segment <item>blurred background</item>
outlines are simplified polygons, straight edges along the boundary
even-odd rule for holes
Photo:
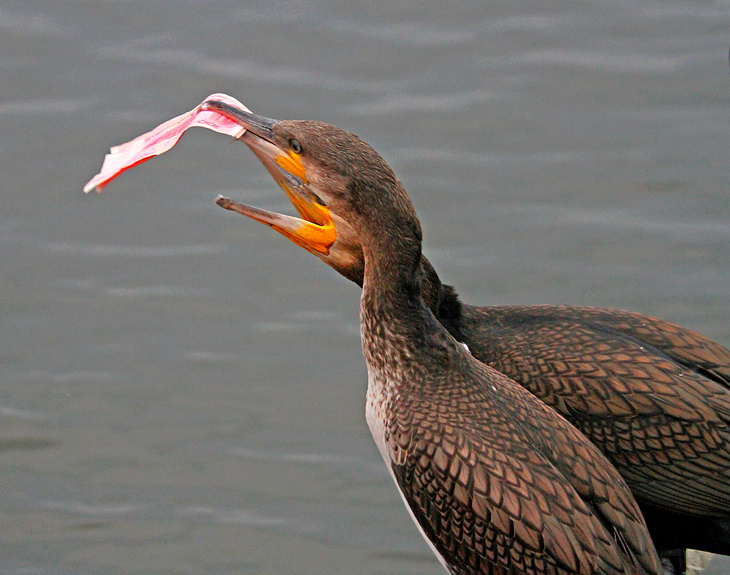
[[[570,303],[632,309],[684,324],[730,346],[729,4],[725,1],[653,0],[432,3],[377,0],[346,5],[332,1],[44,1],[0,3],[0,328],[0,573],[13,574],[441,574],[442,569],[412,525],[363,420],[366,373],[358,336],[358,288],[267,227],[220,209],[212,202],[219,192],[266,209],[294,213],[276,184],[244,145],[205,130],[191,130],[172,151],[122,175],[100,195],[81,193],[108,150],[193,107],[213,92],[227,92],[261,115],[283,119],[319,119],[357,133],[383,155],[406,185],[424,226],[426,253],[447,283],[455,285],[466,302],[482,304]],[[729,563],[715,560],[706,573],[726,573]]]

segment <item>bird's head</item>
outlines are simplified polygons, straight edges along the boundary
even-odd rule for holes
[[[218,198],[218,204],[270,226],[298,245],[311,252],[348,279],[362,285],[364,268],[363,243],[373,231],[373,221],[382,222],[382,226],[411,226],[405,237],[415,234],[420,243],[420,227],[409,199],[387,163],[367,144],[354,135],[329,124],[311,121],[279,121],[256,115],[219,101],[207,101],[203,107],[218,112],[239,123],[247,131],[239,138],[251,149],[284,191],[300,217],[287,216],[238,203],[226,198]]]

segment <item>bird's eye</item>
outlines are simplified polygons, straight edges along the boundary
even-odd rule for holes
[[[291,139],[289,142],[290,147],[292,151],[296,154],[300,154],[303,152],[303,148],[300,142],[296,139]]]

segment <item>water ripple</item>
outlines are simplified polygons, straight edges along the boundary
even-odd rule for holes
[[[88,255],[96,255],[105,257],[120,256],[125,257],[152,258],[176,256],[205,255],[221,252],[221,247],[211,244],[196,244],[184,246],[159,246],[155,247],[145,246],[111,245],[98,244],[94,245],[70,242],[48,242],[42,245],[47,250],[52,252]]]
[[[122,375],[114,372],[94,371],[48,372],[50,371],[25,371],[18,377],[18,381],[30,381],[34,382],[38,381],[54,383],[94,382],[111,381],[119,381],[125,379]],[[0,413],[2,413],[4,408],[0,407]],[[40,416],[33,416],[34,418]]]
[[[466,152],[462,150],[452,150],[441,148],[436,149],[430,148],[418,148],[410,147],[392,151],[389,155],[394,162],[423,161],[430,163],[438,162],[450,165],[461,165],[482,167],[498,165],[515,166],[528,166],[533,167],[541,165],[562,164],[577,160],[585,155],[582,151],[551,151],[531,153],[498,154]]]
[[[655,232],[668,232],[674,235],[682,234],[692,236],[705,236],[710,235],[717,238],[730,235],[730,225],[725,221],[700,220],[690,221],[680,221],[647,216],[646,214],[634,214],[626,211],[606,210],[580,209],[573,208],[568,210],[563,206],[549,206],[541,204],[532,204],[520,206],[509,205],[502,208],[494,206],[491,211],[502,210],[516,217],[516,221],[527,223],[532,227],[537,224],[543,224],[551,226],[558,224],[572,224],[577,223],[593,227],[600,226],[614,230],[618,230],[622,228],[637,229]],[[520,217],[522,213],[526,218]]]
[[[0,405],[0,415],[6,418],[14,418],[26,420],[47,420],[48,418],[44,413],[21,409],[4,405]]]
[[[349,36],[357,35],[380,42],[385,41],[393,44],[413,46],[446,45],[464,44],[474,39],[475,34],[465,29],[453,30],[437,28],[409,22],[391,22],[379,25],[368,24],[364,25],[358,22],[344,21],[328,21],[326,24],[327,30],[345,33]]]
[[[210,290],[195,289],[162,285],[156,286],[128,287],[115,287],[106,289],[106,294],[110,296],[130,298],[143,298],[163,296],[165,297],[178,296],[205,296],[210,294]]]
[[[0,29],[9,32],[28,35],[47,37],[63,38],[72,36],[73,32],[66,27],[61,25],[46,14],[16,14],[4,8],[0,9]]]
[[[590,53],[583,51],[557,50],[543,50],[543,51],[527,53],[518,59],[522,62],[532,64],[541,64],[571,66],[585,68],[593,70],[602,69],[625,72],[664,72],[673,71],[688,64],[689,60],[684,57],[657,56],[637,53],[623,54],[614,52]],[[514,67],[514,60],[510,58],[508,64]]]
[[[23,451],[21,452],[44,450],[53,448],[60,445],[60,441],[37,437],[13,437],[9,438],[0,439],[0,453],[3,453],[13,451]]]
[[[183,517],[192,518],[198,517],[207,518],[215,522],[227,524],[236,524],[260,527],[282,526],[293,527],[297,531],[303,531],[304,527],[300,522],[290,518],[274,517],[264,515],[260,515],[243,509],[220,508],[205,506],[193,506],[180,508],[175,511],[175,515]]]
[[[235,79],[237,83],[253,82],[260,83],[265,82],[293,86],[300,88],[305,86],[358,92],[382,92],[386,86],[385,82],[369,81],[357,78],[351,80],[336,76],[330,76],[298,68],[269,67],[249,60],[214,58],[194,50],[149,49],[145,50],[132,49],[127,44],[120,46],[101,48],[102,55],[116,60],[134,61],[148,64],[153,63],[167,66],[171,65],[191,68],[196,71]]]
[[[93,99],[29,99],[17,101],[0,102],[0,115],[13,115],[24,114],[36,116],[39,115],[48,115],[55,116],[61,114],[77,113],[94,105],[98,102]]]
[[[214,523],[246,525],[260,527],[285,527],[287,530],[300,533],[312,531],[312,527],[292,518],[270,516],[253,512],[248,510],[225,507],[201,506],[192,506],[173,508],[146,503],[106,504],[98,504],[65,500],[47,500],[40,503],[43,508],[56,511],[92,517],[118,517],[145,516],[185,518],[193,519],[198,518],[204,519]]]
[[[351,114],[368,115],[380,115],[386,113],[400,113],[406,111],[422,112],[427,111],[446,111],[457,109],[476,104],[483,104],[497,96],[496,92],[485,88],[476,90],[445,94],[406,94],[401,92],[390,94],[384,97],[367,103],[349,106],[346,111]]]
[[[245,460],[255,462],[280,462],[290,464],[295,464],[332,467],[348,471],[357,470],[375,475],[382,475],[386,473],[380,461],[367,459],[360,457],[346,456],[331,454],[292,452],[277,452],[272,449],[260,450],[248,448],[237,447],[228,449],[225,451]]]
[[[148,505],[134,504],[103,505],[63,500],[51,500],[42,502],[42,506],[49,509],[77,514],[95,516],[128,516],[136,514],[144,510],[150,509]]]

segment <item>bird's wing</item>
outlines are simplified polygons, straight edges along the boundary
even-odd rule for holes
[[[705,376],[730,389],[730,349],[695,331],[667,321],[633,312],[595,308],[577,308],[585,318],[594,318],[600,324],[633,338],[642,343],[656,348],[687,369]]]
[[[660,350],[631,336],[598,322],[600,318],[593,314],[582,320],[577,316],[544,316],[524,313],[519,322],[517,314],[507,321],[489,323],[492,333],[469,347],[475,356],[511,377],[566,417],[609,457],[629,482],[638,499],[663,507],[693,514],[718,515],[730,513],[730,391],[720,383],[678,363]]]
[[[631,560],[622,552],[616,538],[628,541],[633,554],[651,570],[657,560],[638,508],[624,484],[602,455],[586,441],[578,431],[514,383],[476,362],[486,373],[484,382],[510,388],[499,405],[487,399],[488,389],[472,389],[462,397],[430,397],[420,405],[409,406],[409,424],[394,426],[391,435],[394,453],[399,453],[393,465],[394,476],[417,521],[449,564],[459,566],[455,573],[500,573],[495,565],[526,573],[629,573]],[[548,441],[526,439],[525,435],[552,434]],[[561,468],[555,464],[555,458],[565,458]]]

